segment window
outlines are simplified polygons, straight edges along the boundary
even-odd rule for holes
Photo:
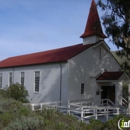
[[[81,94],[84,94],[84,83],[82,83],[81,86]]]
[[[2,73],[0,73],[0,88],[2,88]]]
[[[96,95],[99,95],[100,94],[100,90],[98,89],[97,88]]]
[[[12,73],[13,72],[9,73],[9,86],[12,85]]]
[[[39,88],[40,78],[40,73],[41,72],[37,71],[35,73],[35,90],[33,91],[38,92],[39,92]]]
[[[21,72],[21,85],[24,86],[24,82],[25,74],[24,72]]]

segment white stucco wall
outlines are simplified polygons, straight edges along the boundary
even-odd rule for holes
[[[60,64],[60,63],[47,64],[31,66],[21,67],[16,67],[8,69],[9,68],[1,69],[0,68],[0,73],[3,73],[3,82],[2,84],[4,88],[7,84],[8,86],[9,78],[9,72],[12,72],[14,76],[14,83],[19,82],[20,84],[20,74],[21,72],[25,72],[25,86],[27,89],[29,93],[29,100],[32,102],[42,102],[55,101],[59,101],[60,99],[60,83],[61,83],[62,88],[61,89],[61,101],[66,100],[85,99],[89,98],[100,99],[102,95],[96,95],[96,91],[100,88],[100,84],[96,82],[96,76],[100,74],[103,69],[105,69],[108,71],[118,71],[120,68],[120,66],[110,53],[105,47],[105,46],[101,44],[98,46],[89,48],[66,62]],[[35,94],[34,89],[34,75],[35,71],[40,71],[40,92]],[[85,87],[85,91],[84,94],[81,94],[81,84],[84,83]],[[60,82],[61,76],[60,77],[61,71],[61,64],[62,66],[62,82]],[[101,58],[100,55],[100,49],[101,51]]]
[[[107,49],[105,49],[104,45],[100,44],[102,45],[97,46],[94,48],[92,47],[88,49],[76,56],[69,60],[69,83],[68,81],[69,87],[69,98],[70,100],[79,99],[84,99],[92,97],[96,99],[100,99],[101,97],[100,95],[96,95],[96,91],[99,86],[96,81],[96,76],[101,73],[102,68],[103,69],[105,69],[108,71],[118,71],[120,67],[120,66]],[[85,92],[83,96],[81,93],[81,86],[80,88],[81,83],[84,83],[85,85]],[[100,49],[99,49],[101,46],[101,52],[102,58],[100,58],[99,53]]]
[[[16,67],[8,69],[9,68],[1,69],[0,68],[0,73],[3,73],[3,78],[2,87],[5,87],[6,85],[10,85],[8,84],[9,80],[9,72],[12,72],[13,74],[14,79],[13,80],[15,84],[16,82],[20,83],[20,74],[21,72],[25,72],[25,86],[29,93],[29,98],[30,102],[42,102],[55,101],[59,101],[60,99],[60,85],[61,75],[60,77],[61,71],[61,67],[59,63],[55,63],[53,64],[47,64],[31,66],[21,67]],[[62,93],[61,100],[67,100],[68,94],[68,77],[67,79],[68,72],[68,68],[67,63],[61,63],[62,67],[62,78],[61,87],[62,85],[61,91]],[[35,71],[40,71],[40,89],[39,93],[35,93],[34,90],[34,85],[35,79],[34,75]]]

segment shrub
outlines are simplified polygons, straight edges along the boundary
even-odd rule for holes
[[[36,115],[34,111],[33,113],[30,106],[25,107],[21,102],[14,100],[11,98],[5,98],[1,96],[0,97],[1,101],[0,99],[0,130],[3,130],[3,128],[7,127],[9,124],[14,122],[19,119],[21,119],[22,116],[27,117],[32,117]]]
[[[21,119],[17,119],[16,121],[10,123],[5,129],[6,130],[40,130],[38,129],[42,130],[43,121],[38,119],[35,115],[35,117],[26,117],[22,116]]]
[[[103,123],[99,120],[90,119],[90,121],[88,125],[87,124],[87,129],[90,130],[101,130],[103,127]]]
[[[29,95],[28,96],[28,91],[26,90],[24,86],[23,86],[18,83],[14,84],[13,84],[5,89],[6,90],[1,90],[0,94],[5,97],[8,98],[12,98],[23,103],[28,103],[29,102],[27,98]]]
[[[130,119],[126,116],[122,115],[118,115],[118,116],[113,117],[115,118],[110,119],[105,123],[103,128],[109,130],[119,130],[118,125],[118,123],[119,119],[123,118],[125,118],[123,119],[128,121]],[[130,129],[129,127],[128,129]]]
[[[30,106],[26,106],[26,108],[21,102],[14,100],[11,98],[3,98],[0,94],[0,130],[118,130],[118,123],[119,119],[124,118],[124,120],[128,121],[130,119],[127,117],[122,115],[116,116],[113,118],[104,123],[100,122],[102,121],[92,119],[89,124],[86,125],[86,124],[79,121],[73,116],[71,115],[65,115],[56,110],[50,109],[44,109],[41,111],[32,111]]]
[[[44,129],[47,130],[87,130],[86,124],[79,121],[77,121],[77,120],[74,116],[70,115],[64,115],[58,111],[54,110],[46,109],[44,109],[41,114],[41,112],[36,113],[43,117],[44,121]]]

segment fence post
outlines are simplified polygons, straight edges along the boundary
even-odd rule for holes
[[[119,115],[119,108],[117,108],[117,115]]]
[[[97,121],[97,108],[95,106],[94,112],[95,118]]]
[[[59,103],[55,102],[55,110],[57,110],[58,104]]]
[[[42,110],[42,102],[40,105],[40,110]]]
[[[80,103],[82,107],[83,102],[81,101]]]
[[[70,101],[68,101],[68,105],[67,112],[70,116]]]
[[[32,111],[35,111],[34,106],[34,104],[31,104],[32,108]]]
[[[81,121],[83,121],[84,113],[82,105],[81,108]]]
[[[108,121],[108,108],[106,108],[106,121]]]

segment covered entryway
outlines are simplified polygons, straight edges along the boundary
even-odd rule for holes
[[[122,88],[123,82],[128,82],[129,80],[129,78],[127,74],[121,71],[116,71],[114,72],[104,72],[99,75],[96,79],[96,80],[98,84],[99,90],[100,88],[100,93],[101,99],[109,99],[114,103],[115,103],[116,106],[121,105],[122,105]]]
[[[115,86],[114,85],[112,86],[101,86],[101,99],[110,99],[114,104],[115,102]]]

